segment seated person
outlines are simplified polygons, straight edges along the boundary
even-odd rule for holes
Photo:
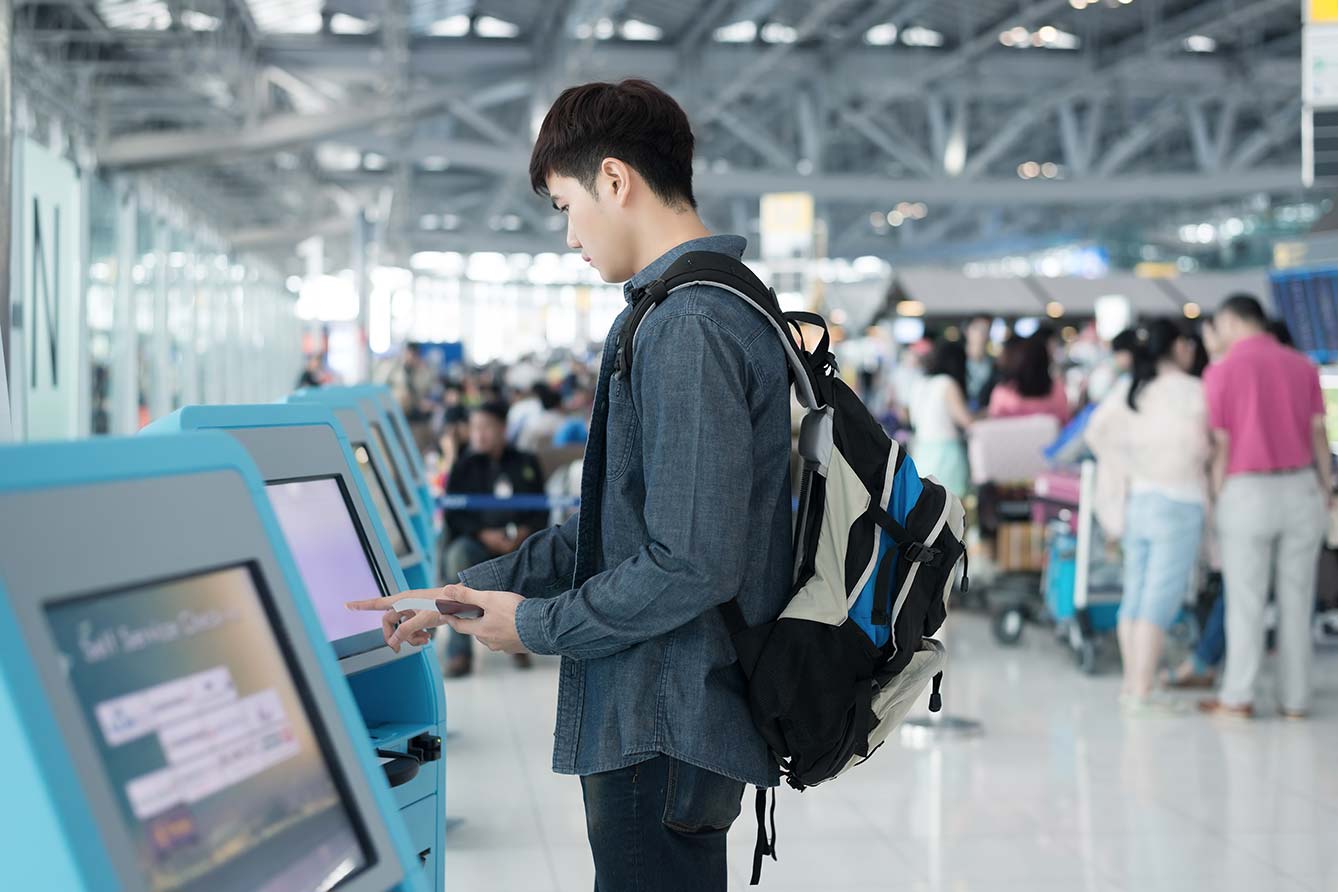
[[[450,495],[485,495],[504,499],[519,494],[544,494],[544,478],[536,456],[509,447],[506,442],[507,406],[490,402],[473,410],[469,419],[469,448],[455,463],[448,478],[446,492]],[[478,564],[515,551],[530,534],[546,526],[547,513],[542,510],[529,512],[510,510],[466,511],[452,510],[445,513],[446,534],[450,541],[444,552],[443,575],[446,584],[458,583],[460,573]],[[446,676],[452,678],[468,675],[472,670],[472,638],[451,631],[446,649],[447,663]],[[521,668],[529,665],[529,655],[518,654],[514,660]]]

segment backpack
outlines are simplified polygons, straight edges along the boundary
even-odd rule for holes
[[[633,309],[620,332],[616,362],[620,373],[631,371],[637,329],[647,314],[677,290],[701,283],[733,292],[769,320],[785,348],[796,396],[806,411],[798,439],[803,468],[794,537],[793,583],[788,604],[776,620],[749,628],[736,600],[720,606],[745,677],[752,719],[769,746],[787,783],[798,791],[831,780],[868,759],[902,721],[931,682],[930,710],[938,712],[945,650],[932,636],[943,624],[958,564],[963,564],[961,591],[966,590],[963,506],[934,478],[920,478],[913,463],[838,375],[825,321],[814,313],[782,312],[776,297],[741,261],[715,252],[691,252],[680,257],[656,280],[635,293]],[[769,838],[765,827],[766,791],[757,790],[758,829],[751,883],[758,884],[763,856],[775,858],[774,793]],[[805,351],[798,323],[817,325],[824,332],[814,352]]]

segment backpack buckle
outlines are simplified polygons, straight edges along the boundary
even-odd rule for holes
[[[908,560],[914,563],[928,563],[932,564],[938,561],[942,554],[942,550],[920,542],[913,542],[905,546],[904,552]]]

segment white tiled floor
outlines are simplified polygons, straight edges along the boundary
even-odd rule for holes
[[[1321,653],[1315,718],[1297,724],[1268,715],[1251,723],[1214,722],[1194,716],[1127,720],[1115,706],[1118,682],[1113,668],[1099,678],[1084,677],[1046,632],[1032,627],[1018,650],[995,646],[982,617],[958,613],[947,637],[952,659],[943,691],[948,712],[983,720],[986,736],[916,751],[893,741],[868,764],[833,784],[801,794],[783,788],[777,810],[780,861],[765,864],[762,889],[823,892],[1135,892],[1333,892],[1338,889],[1338,653]],[[451,737],[447,744],[448,812],[466,820],[448,836],[445,866],[449,892],[589,892],[592,880],[578,780],[552,774],[549,768],[557,679],[557,660],[541,657],[531,672],[516,672],[504,658],[486,653],[472,679],[446,684]],[[755,829],[748,808],[729,838],[734,888],[745,890]]]

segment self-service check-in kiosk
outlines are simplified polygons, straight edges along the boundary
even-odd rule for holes
[[[343,431],[330,408],[316,404],[273,404],[267,405],[186,407],[151,425],[145,433],[220,429],[239,441],[257,464],[271,502],[323,628],[336,653],[378,752],[387,760],[394,795],[404,814],[413,841],[436,890],[442,887],[444,827],[441,817],[445,774],[441,743],[445,730],[445,710],[440,671],[432,648],[402,647],[398,655],[384,645],[380,614],[347,611],[345,602],[395,594],[408,588],[394,557],[394,547],[375,509],[375,502]],[[406,759],[412,771],[402,771]]]
[[[364,721],[335,658],[259,475],[246,451],[226,434],[195,434],[0,448],[0,750],[6,789],[0,818],[5,888],[134,892],[387,892],[427,892],[429,887],[403,816],[368,740]]]
[[[389,414],[384,408],[380,399],[382,387],[374,385],[329,387],[299,391],[292,401],[309,400],[324,404],[338,404],[349,397],[355,398],[364,418],[370,435],[387,457],[393,482],[401,498],[409,508],[412,523],[434,564],[436,554],[436,535],[433,504],[425,475],[420,472],[421,462],[416,466],[410,457],[417,454],[417,448],[406,449]]]
[[[365,479],[375,505],[392,543],[393,550],[409,587],[415,589],[432,587],[436,585],[434,555],[429,556],[430,548],[420,537],[409,507],[401,497],[395,484],[389,457],[376,442],[358,398],[348,393],[340,395],[333,393],[318,401],[312,397],[319,390],[303,390],[289,396],[285,404],[296,405],[311,404],[324,405],[332,411],[348,439],[358,466]]]
[[[408,465],[408,476],[415,482],[422,501],[428,508],[428,516],[434,516],[434,506],[425,465],[406,415],[387,385],[357,385],[346,388],[370,400],[384,413],[392,440]]]

